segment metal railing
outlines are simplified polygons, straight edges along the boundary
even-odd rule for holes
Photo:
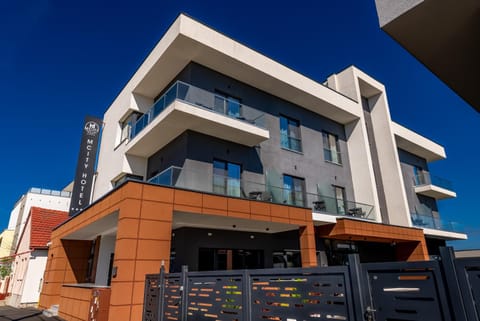
[[[330,149],[324,148],[324,159],[329,162],[340,165],[342,164],[342,158],[341,153]]]
[[[373,220],[375,219],[374,215],[373,206],[371,205],[348,200],[343,200],[332,197],[320,195],[316,195],[318,199],[312,202],[314,206],[313,207],[314,212],[348,216],[348,217],[352,217],[368,219]]]
[[[67,197],[71,197],[71,192],[67,191],[62,191],[47,189],[41,188],[37,188],[33,187],[29,189],[29,192],[32,193],[46,195],[56,196]]]
[[[192,105],[198,108],[206,109],[210,111],[230,117],[259,127],[264,128],[265,114],[256,109],[243,104],[238,101],[221,96],[180,81],[177,81],[151,106],[149,110],[134,123],[131,130],[130,139],[134,138],[139,133],[170,105],[176,100],[182,101]]]
[[[459,223],[445,220],[439,217],[432,214],[425,214],[411,213],[411,217],[412,225],[417,227],[424,228],[434,229],[438,230],[454,232],[463,233],[464,229],[463,225]]]
[[[427,172],[422,172],[424,173],[419,173],[415,175],[414,176],[414,185],[416,186],[429,185],[433,185],[441,187],[449,190],[453,190],[453,186],[452,182],[446,179],[437,176],[431,175],[431,174]]]
[[[374,220],[373,206],[366,204],[346,200],[342,200],[327,196],[284,188],[221,175],[212,175],[206,171],[202,172],[198,171],[186,170],[180,167],[172,166],[153,177],[148,180],[149,183],[211,193],[242,198],[295,206],[312,208],[313,212],[322,213],[332,215]]]

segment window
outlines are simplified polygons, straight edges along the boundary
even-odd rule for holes
[[[288,175],[283,175],[284,200],[285,203],[293,205],[305,207],[305,183],[304,179]]]
[[[215,96],[214,110],[225,115],[235,118],[241,118],[241,104],[240,99],[221,93],[217,92]]]
[[[138,112],[132,112],[124,121],[120,122],[121,132],[120,143],[129,138],[130,138],[131,130],[134,123],[144,114],[142,114]]]
[[[241,193],[240,188],[241,166],[237,164],[227,162],[218,160],[214,160],[213,165],[213,192],[219,194],[240,197]]]
[[[324,156],[325,161],[326,161],[341,165],[342,163],[341,155],[340,150],[338,138],[338,136],[325,132],[322,133],[323,136]]]
[[[295,151],[302,152],[300,129],[299,121],[285,117],[286,116],[280,116],[280,133],[281,147],[284,148]]]
[[[345,214],[346,203],[345,194],[345,189],[342,187],[337,186],[333,186],[335,195],[336,205],[337,213],[340,214]]]

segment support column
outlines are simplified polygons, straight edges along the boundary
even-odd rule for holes
[[[165,270],[169,270],[170,249],[172,228],[173,206],[171,202],[165,194],[171,193],[170,189],[151,189],[152,195],[144,193],[150,187],[145,187],[143,194],[139,199],[125,199],[120,206],[116,244],[114,266],[117,270],[116,278],[112,278],[109,317],[110,321],[127,319],[133,321],[141,321],[143,308],[145,275],[159,273],[162,261],[165,265]]]
[[[299,227],[300,248],[301,254],[302,267],[316,267],[317,265],[316,249],[315,234],[314,229],[313,222],[309,222],[306,226]]]

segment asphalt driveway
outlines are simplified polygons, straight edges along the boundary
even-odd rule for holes
[[[0,321],[59,321],[65,321],[58,317],[47,317],[43,315],[41,310],[36,309],[32,308],[16,308],[8,306],[0,306]]]

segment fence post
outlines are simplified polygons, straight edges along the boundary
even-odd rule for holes
[[[452,247],[439,247],[440,255],[440,263],[446,284],[448,292],[449,300],[451,304],[452,311],[456,321],[467,321],[464,302],[462,292],[461,292],[457,276],[457,273],[455,265],[455,256]]]
[[[157,287],[158,285],[157,306],[157,319],[160,321],[164,320],[163,319],[163,310],[164,306],[163,304],[165,292],[165,268],[163,264],[161,266],[160,272],[158,275],[158,280]]]
[[[251,281],[250,274],[248,270],[244,270],[242,274],[243,282],[243,295],[243,308],[244,306],[243,312],[244,318],[243,316],[243,321],[251,321],[252,314],[251,307],[252,307],[251,302],[252,298],[251,297]]]
[[[362,281],[362,273],[360,260],[358,254],[348,254],[348,269],[351,282],[351,286],[355,317],[354,320],[364,320],[364,312],[367,311],[366,306],[370,305],[366,300],[370,294],[364,292],[368,291],[368,287]]]
[[[181,293],[180,321],[186,321],[187,319],[188,293],[188,266],[183,264],[182,268],[181,277],[181,282],[180,280],[181,285],[180,289]]]

